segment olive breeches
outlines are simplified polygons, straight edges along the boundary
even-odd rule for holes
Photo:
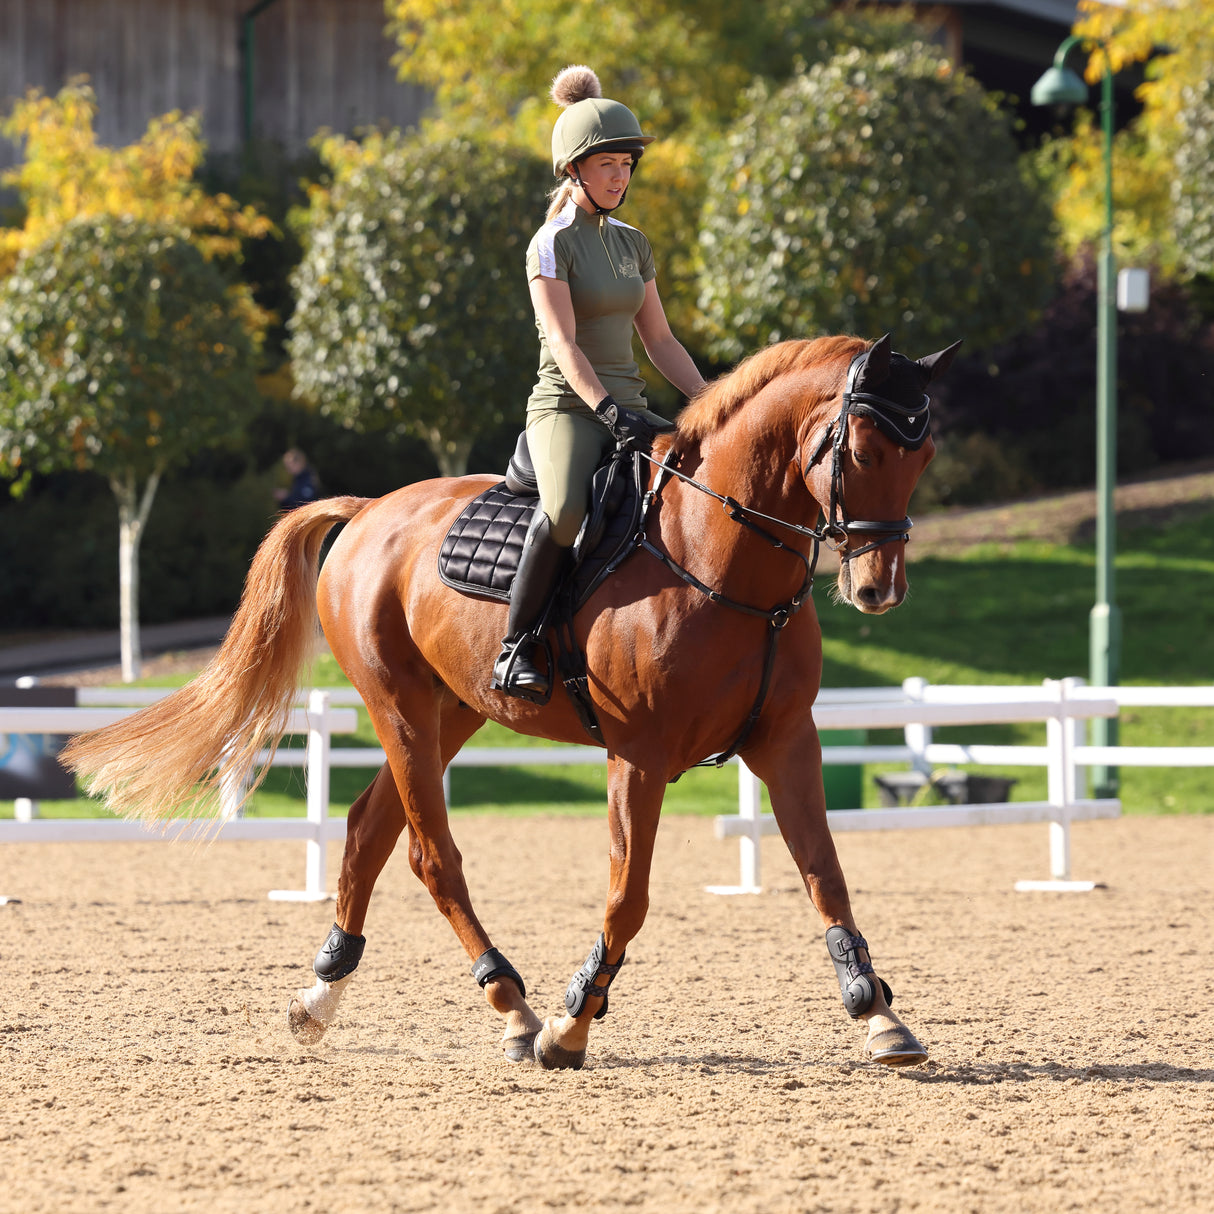
[[[596,467],[614,443],[611,433],[600,421],[579,411],[529,410],[526,427],[528,445],[538,484],[541,504],[550,521],[550,536],[561,547],[570,547],[575,541],[588,509],[591,480]]]

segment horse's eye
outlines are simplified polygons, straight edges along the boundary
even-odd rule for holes
[[[854,462],[861,467],[868,467],[872,462],[871,456],[867,452],[860,450],[853,451]]]

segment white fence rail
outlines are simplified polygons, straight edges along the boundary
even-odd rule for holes
[[[1092,888],[1092,882],[1071,882],[1070,823],[1075,820],[1118,816],[1121,803],[1114,799],[1091,799],[1078,797],[1079,773],[1075,757],[1080,723],[1085,719],[1117,716],[1118,708],[1112,697],[1076,696],[1077,681],[1049,681],[1041,688],[1017,688],[1014,695],[1002,695],[1006,688],[969,688],[937,698],[930,695],[932,689],[920,681],[901,689],[878,689],[869,702],[850,699],[815,704],[814,717],[819,729],[903,727],[909,744],[904,748],[847,748],[853,753],[881,754],[881,761],[906,759],[914,763],[956,762],[958,750],[964,752],[963,762],[995,761],[1046,764],[1048,789],[1047,800],[903,808],[861,812],[832,810],[826,815],[832,831],[897,829],[1046,821],[1050,826],[1050,882],[1018,882],[1018,888]],[[712,888],[719,893],[749,893],[761,890],[759,842],[764,835],[779,833],[774,815],[761,813],[758,781],[752,776],[740,783],[740,813],[716,818],[717,837],[740,839],[740,884]],[[937,726],[1045,721],[1048,741],[1045,747],[942,747],[930,743],[931,730]],[[994,760],[972,757],[979,749],[999,754]]]
[[[291,762],[301,756],[307,767],[307,815],[305,819],[242,819],[226,813],[221,823],[180,821],[150,826],[118,819],[35,819],[31,815],[0,823],[0,842],[123,841],[218,838],[230,840],[301,839],[306,843],[304,890],[273,890],[268,896],[280,900],[320,900],[326,898],[326,843],[345,836],[345,819],[328,817],[332,733],[352,733],[357,726],[357,712],[352,708],[333,708],[328,691],[312,690],[305,709],[294,708],[288,718],[287,733],[308,735],[305,751],[279,751],[274,760]],[[135,707],[80,706],[60,708],[0,707],[0,733],[71,734],[109,725],[139,710]],[[137,696],[143,706],[168,693],[159,691],[152,696]],[[136,696],[137,691],[126,691],[125,696]]]
[[[813,712],[820,730],[902,727],[905,745],[825,746],[822,759],[826,764],[906,763],[924,772],[942,764],[993,764],[1046,766],[1048,774],[1047,800],[831,812],[827,816],[833,831],[897,829],[1018,822],[1049,822],[1051,882],[1019,882],[1021,888],[1090,887],[1090,883],[1071,883],[1070,822],[1119,814],[1120,802],[1079,797],[1085,766],[1214,766],[1214,747],[1094,747],[1082,745],[1080,733],[1084,719],[1117,716],[1118,706],[1214,706],[1214,687],[1085,687],[1078,680],[1048,681],[1043,687],[932,685],[914,678],[900,687],[822,690]],[[226,814],[222,824],[179,823],[153,828],[114,819],[0,821],[0,843],[210,837],[226,839],[303,839],[308,846],[303,891],[271,891],[271,897],[298,899],[326,898],[325,843],[344,838],[345,820],[328,816],[329,774],[333,767],[376,767],[385,760],[382,749],[332,747],[332,735],[354,732],[356,715],[348,706],[362,703],[352,687],[311,691],[306,709],[293,712],[289,731],[308,734],[307,749],[277,750],[273,764],[308,769],[306,819],[245,819]],[[156,689],[80,688],[77,708],[0,708],[0,733],[71,733],[108,724],[170,693]],[[758,780],[739,763],[739,813],[716,818],[718,837],[740,839],[741,880],[738,886],[712,888],[721,892],[752,892],[760,889],[759,838],[778,832],[773,815],[762,815]],[[451,766],[495,766],[603,763],[606,755],[597,747],[467,748],[457,755]],[[970,745],[932,742],[936,726],[1046,721],[1046,746]]]
[[[827,816],[833,831],[890,829],[1046,821],[1050,823],[1050,881],[1018,881],[1018,889],[1089,889],[1092,883],[1071,881],[1070,821],[1118,815],[1119,801],[1081,798],[1086,768],[1094,765],[1194,767],[1214,767],[1214,747],[1088,746],[1081,741],[1081,720],[1116,715],[1120,707],[1214,707],[1214,686],[1154,687],[1088,687],[1076,679],[1033,685],[933,685],[922,679],[907,679],[902,687],[823,690],[814,709],[815,721],[822,730],[865,724],[873,729],[897,723],[898,714],[905,714],[903,746],[823,747],[823,763],[906,763],[925,774],[941,765],[1046,766],[1048,773],[1047,800],[890,809],[863,812],[831,811]],[[741,840],[741,885],[716,888],[723,892],[755,892],[759,889],[758,838],[779,832],[772,815],[759,815],[759,782],[745,770],[740,774],[739,814],[717,818],[718,836]],[[934,743],[934,726],[1034,720],[1047,720],[1046,746]],[[1037,715],[1044,689],[1049,696],[1049,712]],[[1066,702],[1061,711],[1054,702],[1055,697]],[[939,714],[959,711],[955,720]]]

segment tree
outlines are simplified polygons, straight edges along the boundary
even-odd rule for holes
[[[1214,273],[1214,157],[1210,133],[1214,126],[1214,96],[1207,77],[1214,58],[1214,0],[1142,0],[1132,5],[1113,5],[1081,0],[1075,33],[1091,41],[1086,74],[1089,84],[1098,84],[1107,64],[1115,74],[1137,64],[1145,64],[1146,79],[1136,93],[1144,108],[1134,121],[1116,135],[1114,152],[1115,242],[1119,256],[1145,260],[1183,276]],[[1098,240],[1104,224],[1103,159],[1099,126],[1086,114],[1078,121],[1074,135],[1047,148],[1046,154],[1060,171],[1056,211],[1066,247],[1073,252]]]
[[[1009,328],[1019,327],[1045,302],[1050,284],[1049,213],[1037,190],[1024,175],[1008,119],[979,85],[931,49],[914,44],[876,55],[854,49],[795,77],[780,89],[756,85],[713,170],[701,222],[702,257],[700,305],[711,348],[722,358],[734,358],[758,344],[827,331],[849,331],[872,336],[893,328],[907,348],[930,348],[963,335],[978,348]]]
[[[396,61],[401,78],[433,88],[440,111],[449,117],[472,117],[508,125],[520,118],[519,132],[538,119],[534,133],[544,136],[550,126],[546,91],[553,76],[569,63],[588,63],[599,73],[608,94],[628,103],[651,129],[665,138],[684,126],[720,126],[736,115],[746,89],[757,75],[783,80],[799,63],[825,59],[846,44],[888,46],[892,30],[905,36],[908,14],[838,14],[834,0],[771,0],[761,5],[743,5],[734,0],[620,0],[606,7],[594,0],[505,0],[491,7],[472,0],[388,0],[389,29],[402,47]]]
[[[1185,86],[1181,95],[1182,105],[1178,115],[1178,129],[1181,139],[1174,157],[1175,175],[1171,183],[1171,198],[1174,208],[1175,227],[1182,269],[1188,275],[1214,275],[1214,86],[1208,78]]]
[[[23,162],[3,175],[3,183],[19,189],[26,212],[22,227],[0,229],[0,274],[11,271],[21,251],[37,249],[75,218],[106,215],[168,224],[185,231],[207,258],[238,257],[242,240],[262,237],[274,230],[270,221],[251,207],[242,207],[225,194],[208,195],[193,178],[205,154],[198,118],[174,111],[152,120],[140,142],[118,149],[98,146],[94,131],[96,97],[84,78],[74,79],[51,99],[32,89],[0,126],[3,135],[26,146]],[[268,319],[244,287],[232,288],[250,334],[258,341]]]
[[[162,476],[202,448],[218,443],[240,429],[256,398],[253,380],[255,347],[221,274],[189,241],[187,232],[161,224],[98,217],[71,220],[41,247],[22,253],[12,274],[0,284],[0,475],[15,479],[19,490],[35,472],[90,468],[107,477],[118,504],[120,539],[120,599],[123,680],[138,678],[140,660],[138,621],[138,547]]]
[[[588,63],[599,73],[606,94],[626,102],[658,141],[647,150],[623,218],[641,228],[654,246],[664,303],[676,332],[689,335],[695,314],[698,210],[707,183],[710,152],[746,101],[746,90],[758,76],[783,81],[801,64],[823,61],[848,45],[883,50],[909,39],[910,10],[839,12],[834,0],[774,0],[748,5],[732,0],[618,0],[607,6],[592,0],[508,0],[491,6],[469,0],[388,0],[389,28],[402,47],[396,61],[401,78],[433,89],[438,111],[450,122],[490,123],[506,141],[544,153],[557,112],[546,96],[552,77],[569,63]]]
[[[361,143],[330,137],[320,151],[334,178],[327,189],[316,188],[300,226],[306,254],[292,279],[297,298],[288,343],[297,390],[349,427],[409,433],[426,441],[444,475],[462,475],[475,439],[511,413],[521,417],[539,354],[525,274],[525,253],[530,236],[542,219],[552,173],[533,155],[497,141],[432,125],[418,135],[371,134]]]

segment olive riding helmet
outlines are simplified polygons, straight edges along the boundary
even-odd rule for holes
[[[624,104],[606,98],[592,97],[576,102],[561,113],[554,126],[552,136],[552,151],[554,174],[557,178],[564,176],[568,166],[593,153],[624,151],[633,152],[634,164],[654,137],[644,135],[634,114]]]

